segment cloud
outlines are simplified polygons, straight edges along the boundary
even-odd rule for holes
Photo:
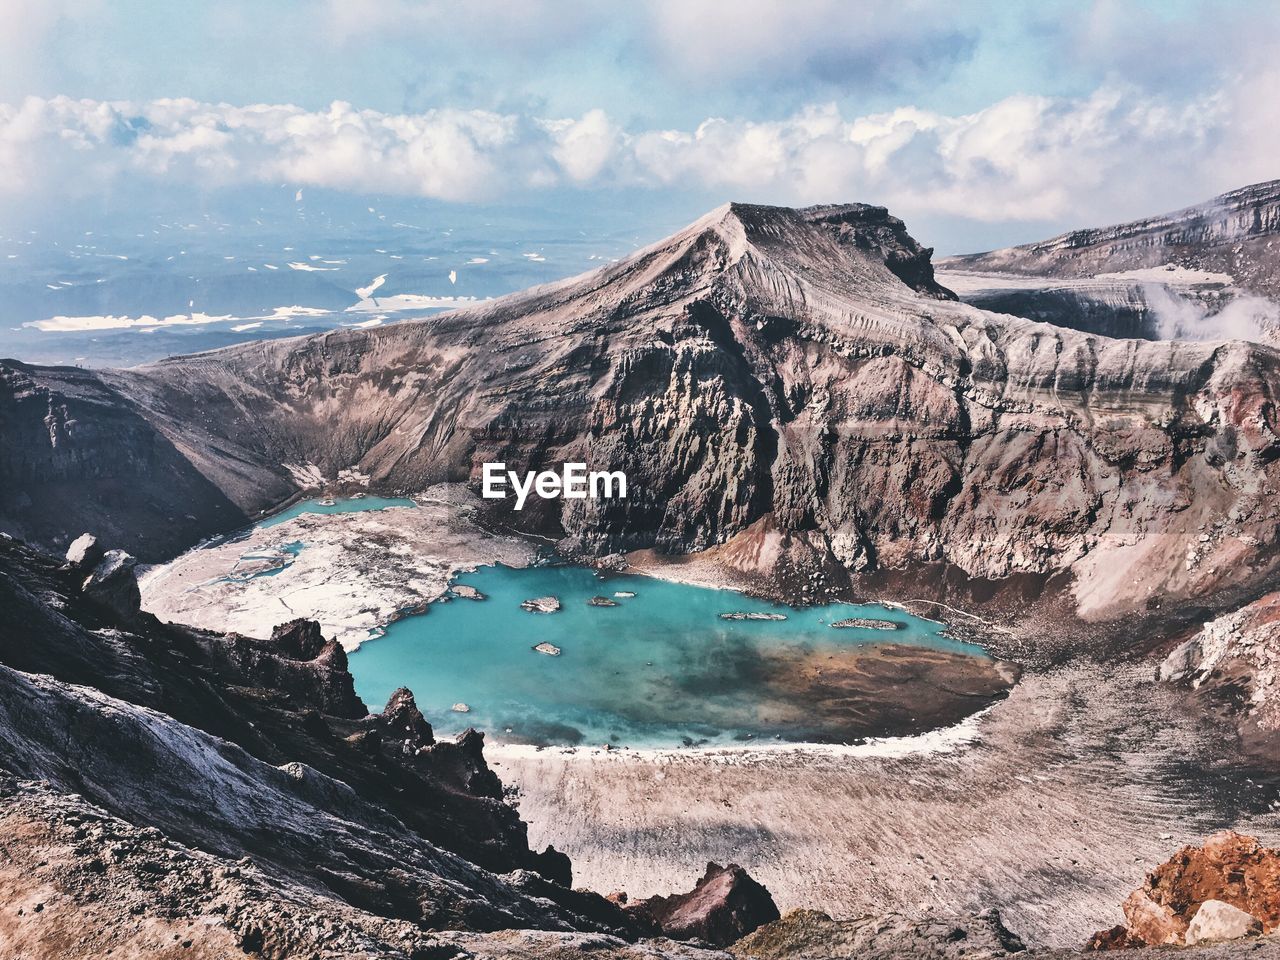
[[[850,117],[834,104],[815,104],[777,121],[710,118],[690,128],[629,130],[601,109],[568,119],[448,108],[415,113],[386,113],[336,101],[323,111],[276,103],[239,106],[173,98],[139,102],[28,98],[16,106],[0,106],[0,194],[84,195],[120,184],[213,188],[262,183],[455,200],[522,199],[548,188],[677,189],[717,197],[795,204],[856,200],[884,203],[902,214],[947,215],[985,221],[1041,221],[1067,217],[1112,220],[1120,213],[1160,210],[1171,196],[1195,198],[1235,185],[1235,171],[1273,175],[1276,107],[1262,107],[1252,83],[1176,103],[1128,89],[1107,87],[1083,98],[1010,96],[974,113],[951,115],[914,107]],[[1246,123],[1243,114],[1250,109],[1267,109],[1266,123]]]
[[[953,8],[941,13],[935,3],[907,0],[894,4],[850,4],[842,0],[794,0],[785,4],[768,0],[659,0],[642,6],[647,20],[640,31],[652,56],[670,70],[703,83],[727,84],[781,75],[828,83],[845,83],[854,80],[895,88],[943,74],[971,54],[978,34],[977,23]]]

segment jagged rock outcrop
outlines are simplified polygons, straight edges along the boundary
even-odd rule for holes
[[[1123,904],[1126,923],[1095,935],[1086,946],[1091,950],[1108,950],[1147,946],[1188,945],[1269,934],[1280,928],[1280,850],[1265,848],[1255,839],[1227,830],[1209,837],[1201,847],[1186,847],[1146,876],[1145,882]]]
[[[442,480],[477,483],[481,464],[495,460],[531,470],[569,460],[628,472],[625,500],[532,500],[517,514],[508,502],[485,501],[505,526],[557,540],[564,550],[598,555],[647,548],[672,554],[716,550],[717,560],[768,586],[801,571],[821,571],[832,590],[911,592],[928,599],[1052,608],[1056,631],[1068,633],[1075,618],[1117,623],[1116,631],[1077,628],[1076,641],[1129,643],[1133,616],[1164,617],[1187,598],[1219,609],[1276,575],[1280,442],[1274,398],[1280,393],[1280,353],[1259,345],[1113,340],[985,312],[951,300],[933,278],[927,255],[883,209],[857,204],[796,210],[731,203],[658,244],[593,273],[416,322],[249,345],[129,370],[95,373],[9,366],[0,406],[18,425],[23,467],[9,497],[72,475],[94,497],[113,484],[152,551],[162,539],[171,550],[196,539],[150,505],[149,480],[118,490],[137,465],[103,450],[80,456],[31,423],[70,391],[96,391],[101,409],[84,407],[84,420],[128,414],[180,453],[210,489],[189,491],[195,518],[229,517],[215,505],[229,499],[237,516],[253,515],[296,489],[292,471],[359,469],[377,490],[414,490]],[[50,506],[3,512],[0,522],[47,542],[76,534]]]
[[[125,621],[135,618],[141,611],[141,596],[134,571],[137,561],[123,550],[110,550],[103,553],[80,587],[85,597],[108,608]]]
[[[89,533],[84,533],[75,539],[68,548],[65,555],[66,561],[73,566],[82,569],[96,565],[105,552],[95,536]]]
[[[513,927],[598,931],[634,938],[647,927],[600,897],[568,890],[568,859],[553,850],[530,851],[524,826],[483,758],[481,735],[471,731],[454,741],[436,741],[407,692],[392,698],[386,714],[368,715],[351,691],[343,652],[304,620],[286,625],[268,642],[196,632],[160,624],[144,612],[127,619],[81,593],[82,572],[0,537],[0,607],[6,619],[0,634],[0,772],[22,781],[41,780],[54,792],[78,794],[116,816],[155,827],[176,843],[234,861],[242,856],[363,912],[434,928],[495,929]]]
[[[346,653],[336,641],[323,639],[317,622],[299,619],[276,627],[268,642],[235,634],[221,635],[196,634],[197,642],[222,679],[246,688],[270,690],[283,695],[298,709],[306,712],[313,726],[316,722],[315,714],[360,721],[369,711],[355,692]]]
[[[989,910],[972,917],[940,917],[917,919],[894,915],[837,920],[817,911],[797,910],[763,927],[731,947],[733,955],[744,960],[829,960],[837,957],[870,960],[994,960],[1023,953],[1025,948],[1021,940],[1004,926],[997,911]]]
[[[720,948],[730,945],[767,923],[777,920],[780,916],[771,894],[736,863],[724,867],[709,862],[704,875],[689,893],[653,897],[625,904],[627,911],[645,918],[667,936],[684,940],[695,939]]]

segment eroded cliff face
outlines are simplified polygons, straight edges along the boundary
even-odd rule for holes
[[[235,504],[124,397],[93,372],[72,368],[36,368],[12,361],[0,361],[0,528],[31,541],[63,548],[77,530],[91,529],[111,543],[123,543],[142,555],[159,556],[180,542],[197,540],[211,529],[234,527],[247,519]],[[284,495],[287,488],[282,485],[273,488],[276,495]]]
[[[626,500],[535,501],[519,514],[499,504],[500,522],[593,555],[646,548],[677,554],[705,551],[763,582],[779,583],[821,569],[836,589],[888,583],[926,566],[955,573],[920,585],[940,599],[946,582],[986,583],[1016,578],[1035,595],[1047,581],[1069,587],[1069,613],[1086,620],[1113,620],[1189,598],[1204,601],[1263,582],[1275,567],[1276,394],[1280,353],[1258,344],[1120,341],[991,313],[955,301],[933,278],[928,256],[883,209],[857,205],[798,210],[729,204],[670,238],[600,271],[423,321],[241,347],[97,376],[98,388],[128,399],[144,421],[240,512],[250,516],[298,487],[300,476],[356,470],[378,490],[417,490],[437,481],[476,481],[486,460],[531,470],[571,460],[628,472]],[[30,370],[36,390],[61,391],[63,372]],[[148,512],[148,483],[124,494],[139,515]],[[150,512],[149,536],[163,537],[164,511]],[[80,473],[87,487],[101,486],[100,474]]]

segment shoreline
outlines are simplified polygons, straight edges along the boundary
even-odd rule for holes
[[[1274,844],[1280,841],[1280,811],[1272,807],[1280,782],[1262,777],[1239,749],[1231,725],[1194,707],[1184,693],[1156,682],[1144,663],[1118,668],[1081,663],[1027,675],[1004,700],[956,726],[978,734],[945,750],[807,749],[655,752],[485,746],[492,768],[514,792],[533,845],[553,844],[573,859],[576,884],[603,892],[626,890],[633,898],[668,893],[710,861],[739,863],[769,889],[781,909],[816,908],[838,919],[878,913],[973,913],[994,905],[1030,947],[1080,948],[1089,934],[1122,921],[1120,906],[1145,874],[1179,847],[1230,826]]]
[[[692,758],[720,764],[751,763],[754,759],[785,755],[801,760],[808,758],[836,759],[873,757],[896,758],[954,753],[973,745],[981,739],[981,721],[997,704],[991,704],[952,724],[915,734],[868,737],[855,742],[841,744],[793,741],[765,741],[743,745],[712,744],[675,747],[585,746],[538,745],[486,740],[485,751],[487,756],[517,760],[530,760],[549,755],[561,759],[576,757],[591,762],[635,760],[654,763],[675,762]]]

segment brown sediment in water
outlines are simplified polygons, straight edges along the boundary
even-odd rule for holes
[[[806,650],[798,656],[788,653],[769,654],[764,658],[761,715],[793,728],[785,739],[819,742],[843,742],[870,737],[917,734],[955,723],[1005,697],[1017,678],[1016,667],[984,657],[906,644],[886,644],[845,649]]]

